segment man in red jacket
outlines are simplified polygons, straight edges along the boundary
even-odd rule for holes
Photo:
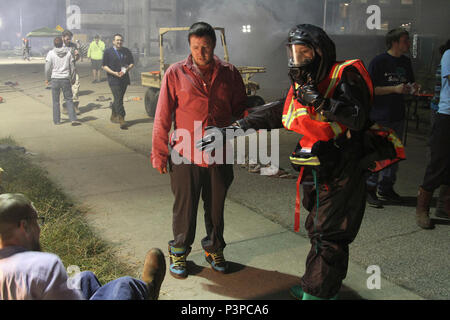
[[[190,27],[188,38],[191,53],[188,58],[169,67],[163,78],[153,128],[151,161],[153,167],[163,174],[170,172],[171,186],[175,199],[173,210],[173,229],[174,239],[169,242],[170,272],[175,278],[186,278],[188,274],[186,267],[186,258],[190,251],[195,235],[197,210],[200,194],[204,202],[206,235],[202,240],[202,246],[205,251],[205,257],[214,270],[224,273],[228,270],[223,253],[226,244],[223,237],[224,225],[224,203],[227,191],[233,179],[233,169],[231,164],[210,163],[205,155],[195,148],[194,135],[201,137],[207,126],[225,127],[230,125],[233,120],[242,116],[246,105],[246,93],[242,78],[238,70],[232,65],[219,59],[214,53],[216,38],[214,29],[208,23],[198,22]],[[174,130],[169,141],[168,134],[174,122]],[[171,148],[170,157],[168,143]]]

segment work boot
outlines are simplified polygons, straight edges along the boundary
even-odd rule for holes
[[[166,266],[165,259],[164,255],[160,249],[156,248],[151,248],[147,253],[145,258],[143,270],[142,275],[142,280],[146,283],[149,290],[148,300],[157,300],[159,296],[160,288],[165,276],[166,270]]]
[[[337,295],[334,296],[334,297],[327,299],[314,296],[309,294],[305,292],[303,295],[302,301],[303,300],[337,300]]]
[[[126,121],[125,121],[123,116],[118,116],[118,121],[120,125],[120,129],[127,129],[127,126]]]
[[[228,270],[228,263],[225,259],[223,254],[223,250],[219,250],[214,253],[210,253],[205,251],[205,258],[208,263],[212,266],[212,269],[218,272],[225,274]]]
[[[435,215],[441,218],[443,218],[450,219],[450,186],[446,185],[441,185],[439,195],[437,202]]]
[[[376,208],[383,208],[382,201],[380,200],[379,199],[376,192],[376,186],[374,187],[369,187],[368,185],[367,190],[367,199],[366,197],[367,202],[370,205]]]
[[[187,248],[179,248],[173,247],[169,245],[169,256],[170,264],[169,271],[172,276],[178,279],[184,279],[188,276],[187,267],[187,263],[186,259],[191,250],[191,247]]]
[[[110,121],[113,123],[119,123],[118,118],[118,117],[113,111],[110,118]]]
[[[421,187],[419,187],[418,195],[417,197],[416,218],[416,222],[418,226],[424,229],[431,229],[434,227],[433,226],[429,217],[429,211],[433,193],[425,190]]]
[[[337,294],[333,297],[329,299],[320,298],[320,297],[313,296],[303,291],[302,287],[300,285],[296,285],[292,287],[291,287],[289,291],[290,294],[297,300],[337,300]]]

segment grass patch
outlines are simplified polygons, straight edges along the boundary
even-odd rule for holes
[[[15,150],[0,152],[0,167],[5,170],[1,179],[0,192],[7,193],[23,193],[32,201],[41,216],[45,217],[45,223],[41,230],[41,245],[43,251],[55,253],[60,257],[66,267],[70,265],[77,265],[82,272],[89,270],[96,274],[101,283],[105,283],[122,276],[129,275],[137,277],[136,267],[119,261],[112,246],[97,236],[89,226],[84,216],[85,211],[81,208],[75,206],[73,201],[55,184],[49,180],[46,172],[33,164],[23,152]],[[0,139],[0,144],[16,145],[14,141],[10,138]]]

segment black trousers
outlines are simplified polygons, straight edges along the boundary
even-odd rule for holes
[[[450,115],[437,113],[432,129],[430,140],[430,160],[425,171],[425,175],[423,181],[422,188],[431,193],[441,185],[450,185]]]
[[[320,298],[329,299],[337,294],[347,273],[349,256],[349,245],[355,238],[359,230],[364,214],[366,202],[366,180],[369,172],[359,167],[360,156],[356,148],[351,148],[344,151],[340,161],[336,165],[331,175],[325,179],[318,174],[317,181],[317,189],[313,181],[312,170],[305,167],[303,190],[303,205],[309,212],[305,224],[311,244],[311,248],[306,261],[306,270],[301,279],[301,285],[304,292]]]
[[[127,88],[127,84],[113,85],[110,84],[110,88],[114,98],[111,108],[112,108],[112,113],[115,115],[125,117],[125,111],[123,103],[124,96]]]
[[[197,213],[200,194],[204,203],[204,218],[206,230],[206,235],[201,242],[204,250],[212,253],[224,248],[226,244],[223,237],[224,227],[224,204],[227,192],[233,180],[233,170],[232,165],[220,165],[209,167],[202,167],[191,164],[181,164],[177,165],[171,164],[170,176],[171,178],[171,186],[175,199],[173,207],[173,231],[174,239],[168,242],[170,246],[177,247],[190,247],[194,241],[196,230]]]

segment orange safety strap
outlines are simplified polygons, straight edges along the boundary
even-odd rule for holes
[[[304,168],[304,166],[302,166],[297,180],[297,187],[296,200],[295,213],[294,230],[295,232],[299,232],[300,226],[300,218],[301,202],[300,189],[300,185],[302,180]]]

